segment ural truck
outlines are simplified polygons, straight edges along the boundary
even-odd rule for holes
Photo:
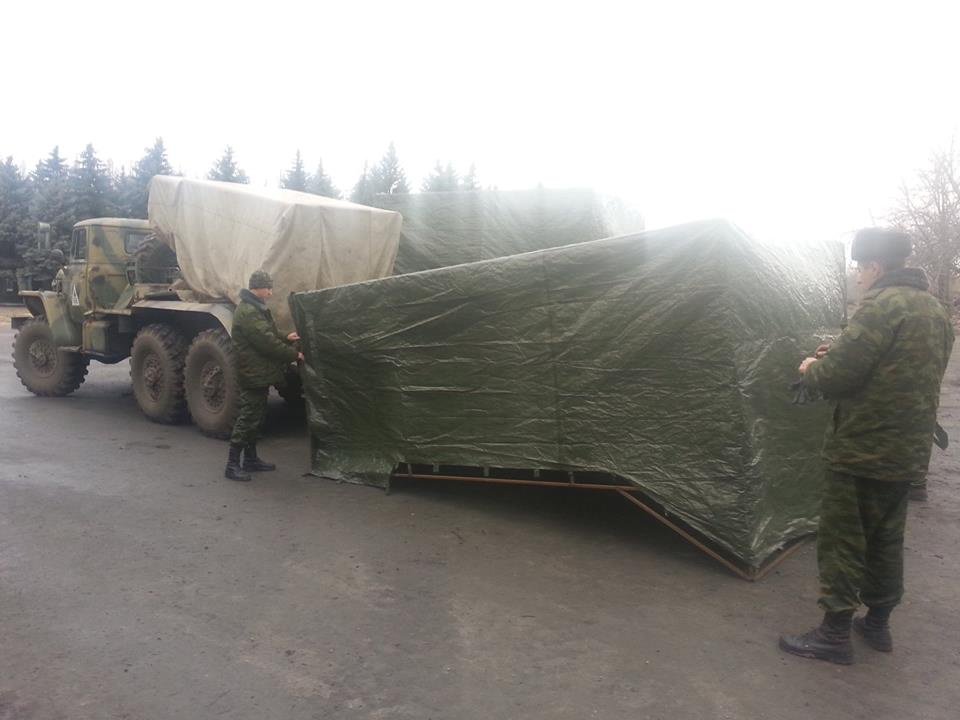
[[[143,413],[152,421],[171,424],[191,421],[206,435],[227,438],[237,413],[236,369],[230,333],[238,294],[252,271],[262,267],[274,277],[276,302],[272,307],[282,331],[293,330],[287,305],[288,293],[389,276],[396,254],[401,218],[396,213],[291,191],[258,189],[222,183],[158,176],[151,183],[147,220],[106,218],[84,220],[74,226],[68,255],[50,290],[20,292],[31,317],[14,318],[13,364],[24,387],[39,396],[66,396],[82,385],[92,359],[109,365],[129,359],[133,394]],[[294,368],[279,393],[289,400],[299,396],[299,375]]]

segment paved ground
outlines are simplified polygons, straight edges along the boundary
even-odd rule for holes
[[[152,425],[140,415],[129,392],[126,364],[93,367],[87,383],[70,399],[38,399],[20,388],[5,350],[0,364],[0,720],[92,720],[380,718],[452,720],[630,718],[675,720],[844,718],[953,720],[960,705],[960,493],[956,450],[938,456],[929,503],[911,508],[908,544],[908,601],[894,619],[898,650],[888,657],[858,645],[858,664],[845,668],[783,656],[775,646],[779,631],[805,629],[816,620],[814,556],[808,545],[769,578],[755,585],[740,581],[616,498],[584,497],[555,491],[408,484],[391,493],[305,478],[307,447],[302,426],[281,419],[277,404],[263,455],[282,464],[282,471],[243,485],[221,479],[225,447],[190,428]],[[960,440],[960,365],[954,364],[945,399],[945,425]],[[13,334],[0,328],[0,347],[8,348]]]

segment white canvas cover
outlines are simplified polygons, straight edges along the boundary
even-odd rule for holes
[[[175,250],[183,279],[192,291],[205,298],[227,298],[236,303],[252,272],[261,268],[272,274],[275,295],[269,303],[280,328],[286,332],[293,329],[287,301],[290,292],[309,291],[389,276],[392,272],[398,246],[402,218],[399,213],[295,191],[157,175],[151,180],[148,204],[149,221],[160,238]]]

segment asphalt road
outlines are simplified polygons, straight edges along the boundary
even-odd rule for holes
[[[395,718],[449,720],[630,718],[682,720],[848,718],[954,720],[960,706],[960,492],[956,449],[937,456],[929,504],[911,506],[907,556],[908,597],[894,617],[896,652],[883,656],[858,643],[856,666],[842,667],[785,656],[775,647],[779,632],[804,630],[817,621],[814,548],[808,544],[766,579],[753,585],[736,578],[619,499],[547,490],[406,484],[391,493],[306,478],[308,447],[303,424],[285,419],[277,398],[261,454],[282,467],[245,485],[222,479],[226,444],[205,438],[192,428],[153,425],[140,415],[130,394],[127,364],[92,367],[87,383],[69,399],[37,399],[21,388],[5,351],[0,369],[0,720]],[[960,441],[960,366],[954,364],[945,390],[943,423]],[[0,347],[9,348],[13,335],[6,324],[0,331]]]

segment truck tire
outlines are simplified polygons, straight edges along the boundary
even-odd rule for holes
[[[141,329],[134,340],[131,353],[131,376],[134,395],[141,410],[151,421],[167,424],[183,423],[189,417],[184,394],[184,366],[187,344],[182,334],[175,328],[166,324],[157,323],[148,325]]]
[[[177,267],[177,257],[175,252],[155,236],[150,234],[136,249],[133,262],[136,280],[141,283],[169,283]]]
[[[36,318],[27,322],[15,336],[13,344],[13,362],[18,378],[27,389],[38,396],[66,396],[78,388],[83,382],[88,370],[89,359],[76,352],[60,350],[56,347],[51,330],[44,318]]]
[[[224,329],[212,329],[200,332],[192,342],[186,357],[185,372],[185,388],[187,404],[194,422],[205,435],[221,439],[229,439],[238,411],[238,392],[236,364],[232,341]]]

